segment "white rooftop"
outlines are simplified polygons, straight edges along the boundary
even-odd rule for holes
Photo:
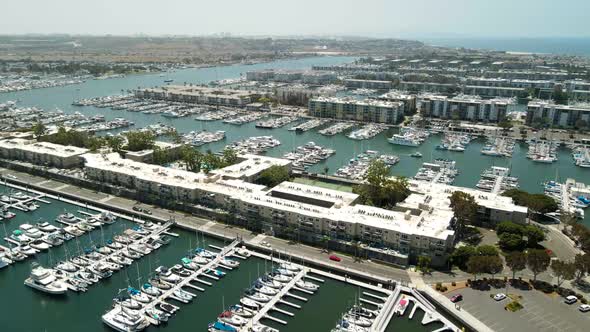
[[[241,155],[238,157],[244,159],[241,162],[216,170],[211,171],[212,174],[217,174],[226,178],[233,178],[237,179],[245,177],[251,177],[273,166],[288,166],[291,162],[290,160],[264,156],[249,154]]]
[[[31,152],[39,154],[46,154],[64,158],[80,155],[88,152],[88,149],[71,146],[67,146],[45,142],[38,142],[34,140],[29,140],[17,138],[13,138],[15,139],[0,140],[0,147],[7,149],[17,149]]]

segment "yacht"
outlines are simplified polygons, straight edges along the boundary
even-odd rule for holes
[[[421,141],[414,136],[415,135],[408,134],[402,135],[396,134],[389,138],[388,141],[390,143],[396,145],[411,146],[416,147],[420,145]]]
[[[423,155],[419,152],[415,152],[409,155],[412,157],[417,158],[421,158]]]
[[[11,219],[15,217],[17,215],[14,213],[9,211],[7,207],[5,205],[0,211],[0,220],[3,219]]]
[[[194,262],[190,259],[186,257],[185,257],[181,259],[182,265],[185,268],[189,270],[195,271],[199,269],[200,267],[199,265]]]
[[[40,231],[48,233],[51,233],[59,230],[59,228],[50,224],[47,222],[43,222],[41,223],[37,223],[36,226]]]
[[[174,290],[173,294],[181,300],[184,301],[188,302],[192,301],[193,297],[191,294],[179,288],[179,289]]]
[[[60,214],[57,218],[56,220],[60,222],[68,224],[72,224],[78,222],[78,220],[76,216],[71,213],[67,212],[69,213]]]
[[[12,198],[19,200],[26,200],[31,198],[30,196],[26,195],[21,192],[18,192],[14,194],[13,193]]]
[[[355,325],[362,327],[369,327],[373,324],[370,320],[359,315],[353,315],[352,313],[348,313],[343,316],[343,319]]]
[[[260,303],[269,302],[270,300],[270,298],[266,295],[260,293],[254,288],[253,288],[246,290],[244,293],[246,297],[252,299],[252,300]]]
[[[24,232],[20,230],[14,230],[10,236],[10,240],[11,239],[19,243],[20,244],[26,244],[30,243],[33,239],[24,234]]]
[[[142,286],[142,287],[141,291],[151,296],[157,296],[161,294],[161,290],[149,283],[144,283]]]
[[[131,299],[133,299],[141,303],[148,303],[151,301],[149,297],[145,294],[143,293],[139,290],[132,287],[128,287],[127,291]]]
[[[243,306],[257,310],[258,309],[262,306],[261,305],[253,300],[247,297],[242,297],[240,300],[240,302]]]
[[[49,249],[50,247],[50,245],[46,242],[40,239],[36,239],[29,243],[29,244],[31,247],[40,251],[44,251]]]
[[[21,224],[19,227],[20,230],[24,232],[25,235],[31,238],[36,239],[43,237],[44,233],[42,232],[37,228],[29,224],[25,223],[26,224]]]
[[[35,249],[26,244],[24,245],[21,244],[20,246],[15,249],[16,250],[17,250],[23,254],[29,256],[36,254],[38,251]]]
[[[159,322],[163,323],[168,321],[170,314],[167,313],[163,311],[159,310],[154,307],[148,307],[150,308],[146,308],[145,313],[148,317],[158,322]]]
[[[119,254],[115,254],[117,255],[111,255],[108,259],[114,263],[121,265],[125,265],[127,266],[131,265],[133,261],[130,259]]]
[[[274,289],[274,288],[263,285],[260,283],[255,283],[254,287],[256,291],[260,292],[262,294],[269,296],[273,296],[277,294],[278,292],[278,290]]]
[[[177,264],[170,268],[171,271],[176,274],[183,278],[187,278],[191,276],[192,274],[192,272],[188,270],[184,269],[183,265]]]
[[[229,324],[223,322],[217,321],[212,323],[208,324],[208,332],[235,332],[239,331],[236,328]]]
[[[181,278],[177,275],[172,273],[169,269],[163,266],[161,266],[156,269],[156,272],[158,272],[158,276],[163,280],[174,284],[180,282]]]
[[[137,312],[131,310],[117,304],[113,309],[102,316],[102,319],[105,324],[114,329],[121,332],[135,332],[144,330],[149,324],[145,317]]]
[[[56,265],[56,269],[61,270],[65,272],[75,273],[78,269],[73,263],[66,261],[63,262],[61,262]]]
[[[66,284],[61,282],[57,280],[53,272],[53,270],[44,268],[39,265],[35,265],[32,270],[30,277],[25,280],[24,284],[32,288],[51,294],[64,294],[67,290]]]
[[[27,258],[27,257],[28,256],[21,252],[16,249],[11,249],[13,250],[8,250],[5,252],[5,256],[9,259],[13,261],[22,261]]]
[[[220,259],[219,263],[222,267],[237,268],[240,264],[239,262],[231,259],[225,258],[221,260]]]
[[[302,280],[300,280],[296,282],[296,286],[305,290],[311,291],[313,292],[318,290],[319,288],[319,286],[317,284],[310,282]]]
[[[258,280],[259,283],[265,286],[270,287],[277,289],[279,289],[283,287],[283,284],[266,276],[259,279]]]

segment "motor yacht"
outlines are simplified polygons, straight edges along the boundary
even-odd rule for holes
[[[36,239],[32,241],[29,244],[31,247],[40,251],[44,251],[49,249],[51,246],[43,240],[40,239]]]
[[[296,284],[296,286],[305,290],[311,291],[314,292],[318,290],[319,288],[319,286],[317,284],[310,282],[302,280],[298,280],[295,284]]]
[[[11,239],[19,243],[20,244],[26,244],[30,243],[33,239],[25,234],[22,230],[14,230],[10,236],[10,240]]]
[[[163,266],[161,266],[156,269],[156,272],[158,272],[158,276],[164,281],[176,284],[176,283],[180,282],[181,278],[177,274],[173,274],[169,269]]]
[[[106,241],[106,246],[114,250],[118,250],[123,248],[124,247],[123,244],[120,243],[115,241],[109,240]]]
[[[141,291],[151,296],[157,296],[161,294],[161,290],[149,283],[144,283],[142,286]]]
[[[182,265],[178,264],[175,265],[171,267],[173,268],[170,268],[171,271],[176,274],[183,278],[186,278],[191,276],[192,274],[191,272],[185,269],[184,268]]]
[[[240,264],[238,261],[226,258],[219,260],[219,264],[222,266],[232,268],[237,268]]]
[[[246,290],[244,293],[245,296],[257,302],[262,303],[268,302],[270,301],[270,297],[259,292],[254,288],[253,288]]]
[[[254,316],[254,312],[243,307],[244,306],[238,305],[234,305],[229,308],[229,309],[232,313],[240,316],[246,318],[250,318]]]
[[[131,299],[133,299],[141,303],[148,303],[151,301],[149,297],[145,294],[143,293],[139,290],[132,287],[128,287],[127,291]]]
[[[236,328],[229,324],[224,322],[218,321],[208,324],[208,332],[235,332],[239,331]]]
[[[84,231],[81,230],[75,226],[71,225],[63,228],[64,231],[69,234],[73,236],[78,237],[84,234]]]
[[[41,222],[43,223],[38,223],[36,224],[36,228],[41,231],[47,233],[51,233],[55,232],[59,230],[59,228],[47,222]]]
[[[102,316],[102,319],[105,324],[114,329],[121,332],[134,332],[141,331],[147,327],[149,323],[144,316],[132,311],[122,306],[115,306],[113,309]]]
[[[68,212],[68,213],[61,214],[58,216],[56,220],[63,223],[68,224],[74,224],[78,222],[78,220],[76,216],[71,213]]]
[[[173,291],[174,296],[175,296],[184,301],[190,302],[193,298],[193,296],[187,292],[182,290],[183,289],[177,289]]]
[[[28,256],[35,255],[38,251],[27,244],[23,245],[21,243],[21,245],[15,248],[14,250],[18,250],[19,251],[23,254]]]
[[[259,292],[262,294],[269,296],[273,296],[277,294],[278,292],[278,290],[274,289],[274,288],[263,285],[260,283],[255,283],[254,288]]]
[[[55,268],[62,271],[67,272],[73,273],[79,270],[78,269],[73,263],[72,263],[68,261],[62,261],[57,264]]]
[[[109,260],[114,263],[119,264],[117,265],[127,266],[131,265],[133,262],[132,260],[119,254],[115,254],[117,255],[113,255],[109,256]]]
[[[81,267],[85,267],[90,265],[90,262],[81,257],[73,257],[71,260],[72,263],[76,265]]]
[[[162,323],[167,322],[170,316],[171,315],[161,310],[159,310],[153,307],[148,307],[150,308],[146,308],[145,313],[148,317],[158,322]]]
[[[185,268],[194,271],[198,270],[200,267],[199,265],[194,262],[190,259],[186,257],[185,257],[181,259],[182,265]]]
[[[39,265],[33,267],[29,278],[24,281],[24,284],[32,288],[51,294],[64,294],[67,290],[67,285],[61,281],[57,280],[53,272],[53,270],[44,268]]]

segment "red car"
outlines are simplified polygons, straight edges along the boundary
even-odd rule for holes
[[[462,300],[463,298],[464,297],[460,294],[455,294],[457,295],[452,296],[450,299],[451,302],[456,303]]]
[[[333,261],[340,262],[341,260],[341,258],[335,255],[331,255],[330,257],[329,255],[329,259]]]

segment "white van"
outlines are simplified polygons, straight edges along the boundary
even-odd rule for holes
[[[566,297],[564,302],[567,304],[572,304],[577,302],[578,300],[579,299],[575,296],[571,295]]]

